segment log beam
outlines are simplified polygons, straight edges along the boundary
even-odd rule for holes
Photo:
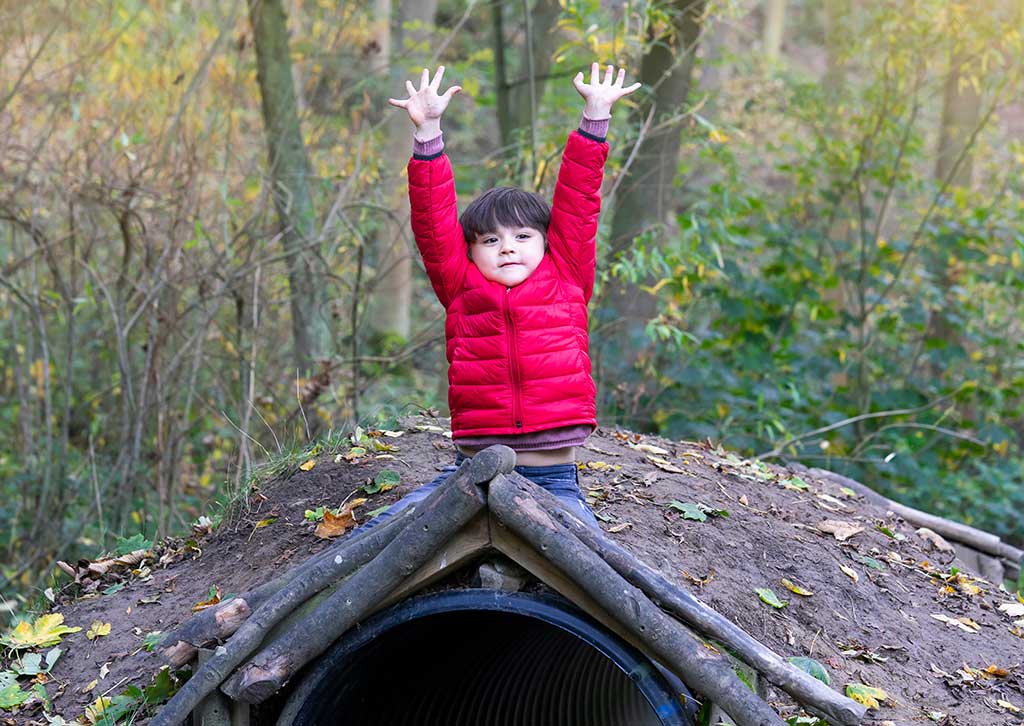
[[[499,476],[489,486],[488,504],[497,519],[538,550],[645,644],[646,648],[691,686],[702,692],[724,709],[738,726],[782,726],[785,722],[737,677],[724,657],[695,640],[681,625],[664,613],[639,590],[628,583],[595,553],[555,519],[549,516],[533,495],[536,485],[526,485],[518,478]]]
[[[571,513],[549,492],[537,486],[532,493],[548,515],[553,517],[632,585],[640,589],[656,604],[701,633],[723,644],[739,658],[811,711],[826,718],[837,726],[857,726],[866,712],[865,707],[835,691],[825,684],[787,662],[725,617],[689,593],[666,579],[658,572],[621,547],[602,532],[588,527]],[[508,478],[517,479],[521,476],[514,472]]]

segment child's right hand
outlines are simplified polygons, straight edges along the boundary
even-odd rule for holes
[[[462,90],[461,86],[453,86],[440,96],[437,92],[446,67],[440,65],[431,81],[428,69],[424,68],[421,77],[420,89],[416,89],[411,81],[405,81],[410,98],[404,99],[388,98],[389,104],[406,110],[412,122],[417,128],[419,135],[423,137],[435,131],[440,132],[440,119],[454,94]]]

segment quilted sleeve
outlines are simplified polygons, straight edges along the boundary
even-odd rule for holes
[[[433,288],[442,305],[447,309],[462,286],[469,262],[463,233],[459,222],[455,187],[450,161],[445,153],[428,159],[414,157],[409,161],[408,172],[411,224],[415,240]]]
[[[607,143],[586,137],[578,131],[573,131],[567,140],[555,188],[548,232],[549,252],[560,271],[580,286],[588,303],[592,294],[595,274],[596,246],[595,240],[601,203],[600,190],[609,147]]]

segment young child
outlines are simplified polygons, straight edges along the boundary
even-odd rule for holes
[[[580,493],[574,451],[596,427],[595,389],[588,352],[588,303],[592,294],[595,272],[595,244],[603,171],[608,151],[605,140],[613,102],[641,87],[639,82],[623,89],[624,71],[608,66],[603,82],[597,62],[592,64],[590,84],[580,71],[572,82],[585,101],[581,126],[568,137],[550,209],[539,195],[506,186],[489,190],[472,202],[459,219],[451,166],[443,148],[440,119],[459,86],[438,94],[445,67],[439,67],[432,80],[424,68],[419,89],[407,80],[408,99],[388,99],[391,105],[405,109],[416,128],[408,172],[412,228],[431,283],[446,312],[446,352],[449,363],[449,402],[457,459],[438,478],[407,495],[382,516],[389,516],[424,498],[450,475],[464,459],[493,444],[503,444],[517,451],[517,470],[564,501],[579,518],[597,528],[597,522]]]

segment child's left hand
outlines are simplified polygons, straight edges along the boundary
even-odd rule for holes
[[[583,81],[584,76],[583,72],[579,72],[573,80],[574,87],[586,101],[584,115],[591,119],[602,119],[610,117],[612,104],[620,98],[633,92],[640,88],[642,84],[638,82],[624,89],[622,85],[625,75],[625,69],[619,69],[614,84],[612,80],[614,66],[608,65],[603,83],[600,79],[600,72],[599,63],[593,62],[591,68],[591,80],[589,84]]]

